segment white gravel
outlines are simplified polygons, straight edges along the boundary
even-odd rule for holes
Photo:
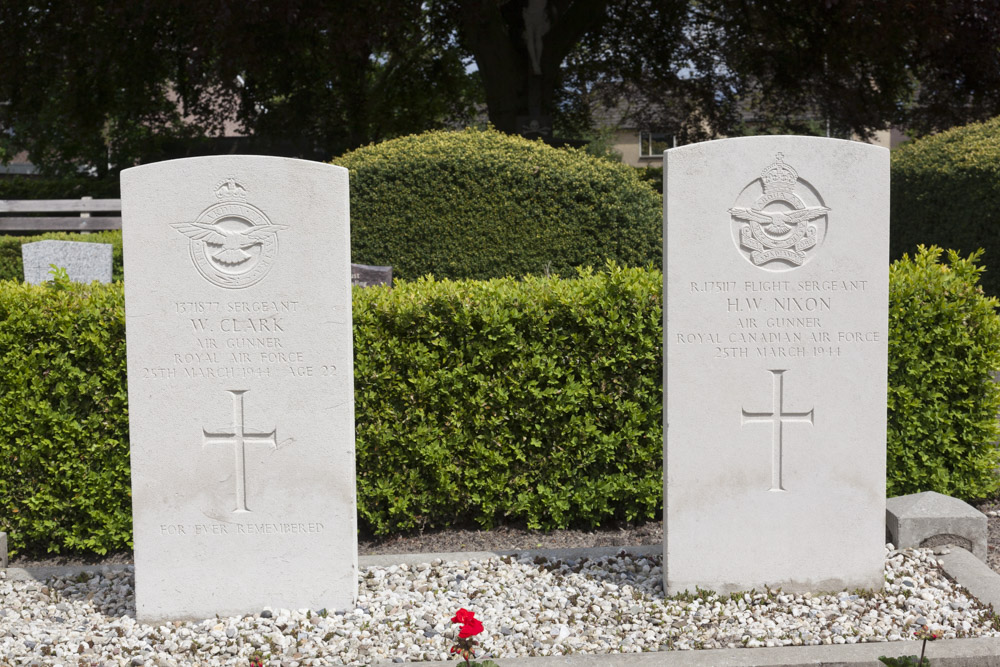
[[[913,631],[925,622],[946,638],[1000,636],[1000,621],[942,574],[930,549],[895,550],[887,544],[884,591],[812,595],[785,594],[775,591],[726,596],[713,595],[663,598],[661,558],[620,555],[610,559],[561,562],[526,558],[368,568],[361,571],[358,608],[346,614],[309,610],[264,609],[256,615],[156,626],[135,623],[132,567],[118,573],[35,581],[10,581],[0,573],[0,662],[18,665],[246,665],[255,652],[269,665],[365,664],[378,661],[447,660],[458,627],[449,620],[461,606],[475,612],[486,628],[478,638],[485,655],[496,657],[848,643],[911,639]]]

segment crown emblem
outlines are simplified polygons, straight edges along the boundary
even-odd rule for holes
[[[217,185],[215,192],[215,196],[221,201],[246,201],[247,197],[247,192],[245,188],[236,181],[234,177],[229,177]]]
[[[765,195],[771,195],[794,192],[798,177],[797,172],[790,166],[783,162],[783,154],[779,152],[776,156],[776,161],[762,171],[761,176]]]

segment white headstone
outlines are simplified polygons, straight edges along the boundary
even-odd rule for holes
[[[701,588],[722,592],[779,587],[792,592],[882,587],[884,560],[888,283],[889,151],[868,144],[811,137],[750,137],[700,143],[665,152],[664,276],[665,438],[664,448],[665,584],[670,593]]]
[[[23,269],[25,281],[31,284],[39,284],[52,280],[51,269],[52,265],[66,270],[67,274],[72,281],[83,283],[89,283],[96,280],[103,283],[110,283],[112,279],[112,244],[51,240],[37,241],[21,245]]]
[[[126,317],[137,617],[141,622],[255,613],[265,606],[338,610],[354,606],[357,588],[357,557],[348,170],[320,163],[274,157],[228,156],[173,160],[122,171]]]

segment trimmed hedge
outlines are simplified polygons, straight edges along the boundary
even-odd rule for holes
[[[377,533],[475,522],[484,527],[507,521],[522,522],[533,528],[553,529],[574,525],[594,526],[609,519],[652,518],[662,503],[661,346],[661,274],[644,270],[612,268],[607,274],[582,274],[579,280],[531,278],[458,283],[421,280],[389,290],[355,290],[355,353],[359,513],[363,523]]]
[[[46,287],[0,281],[0,503],[0,529],[9,532],[14,552],[24,549],[100,553],[125,547],[131,542],[131,512],[123,292],[120,285],[83,285],[59,281]]]
[[[914,254],[919,244],[951,248],[963,254],[970,254],[981,248],[985,249],[984,262],[987,267],[1000,266],[1000,134],[1000,117],[988,121],[955,128],[936,135],[910,141],[893,150],[891,157],[892,171],[890,204],[891,208],[891,257],[896,259],[907,253]],[[982,275],[982,285],[988,294],[1000,295],[1000,271],[990,270]]]
[[[890,267],[888,438],[888,496],[893,496],[929,490],[962,498],[986,498],[1000,490],[1000,479],[995,472],[1000,462],[998,415],[1000,411],[1000,387],[989,375],[1000,369],[1000,319],[997,314],[998,299],[985,296],[977,282],[983,269],[977,263],[979,252],[964,260],[954,251],[947,252],[947,263],[940,263],[941,249],[921,247],[913,259],[905,256]]]
[[[546,529],[598,525],[611,519],[640,520],[658,517],[662,509],[661,272],[613,267],[600,274],[584,273],[577,279],[535,278],[481,282],[403,282],[395,288],[354,289],[355,380],[359,524],[376,535],[426,527],[513,522]],[[122,285],[54,285],[46,288],[0,281],[0,485],[0,530],[8,531],[14,551],[103,551],[125,547],[131,541]],[[1000,363],[1000,326],[995,301],[980,293],[976,259],[949,254],[948,265],[939,263],[940,250],[929,249],[893,265],[890,275],[888,486],[890,494],[930,490],[971,498],[996,492],[998,388],[989,375]]]
[[[121,281],[123,276],[122,233],[118,230],[93,232],[85,234],[75,232],[51,232],[27,236],[0,236],[0,280],[11,280],[17,282],[23,281],[24,277],[21,247],[24,243],[35,242],[45,240],[54,240],[101,243],[107,243],[112,245],[112,281]]]
[[[97,179],[84,176],[59,178],[36,176],[12,176],[0,179],[0,199],[75,199],[87,196],[102,199],[108,198],[115,199],[120,198],[120,178]]]
[[[584,150],[557,148],[491,130],[467,130],[460,132],[439,131],[404,137],[355,150],[333,162],[350,169],[352,262],[393,266],[395,276],[410,280],[431,274],[438,278],[478,279],[535,274],[574,275],[575,267],[603,265],[608,259],[627,266],[661,266],[662,200],[649,185],[641,182],[633,168],[587,155]]]
[[[662,198],[663,188],[663,184],[664,168],[661,166],[646,166],[642,167],[635,167],[636,173],[642,181],[648,183]]]

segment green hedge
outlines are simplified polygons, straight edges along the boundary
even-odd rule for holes
[[[954,250],[947,253],[947,263],[940,263],[941,249],[921,247],[914,258],[905,257],[891,266],[890,279],[888,434],[888,496],[931,490],[963,498],[986,498],[1000,490],[997,416],[1000,411],[1000,385],[988,379],[990,371],[1000,370],[1000,319],[996,314],[997,298],[985,296],[977,283],[982,267],[977,264],[978,253],[964,260]]]
[[[120,199],[120,183],[118,178],[97,179],[83,176],[59,178],[35,176],[12,176],[0,179],[0,199],[75,199],[88,196],[98,199]]]
[[[56,284],[52,287],[0,281],[0,511],[0,529],[9,532],[14,552],[27,547],[37,550],[95,552],[125,547],[131,541],[131,512],[127,412],[124,307],[121,285]]]
[[[913,254],[919,245],[953,248],[963,254],[970,254],[981,248],[985,249],[983,260],[988,269],[982,277],[982,284],[987,294],[1000,295],[1000,268],[1000,243],[1000,116],[987,122],[968,125],[906,143],[892,151],[890,254],[896,259],[907,253]]]
[[[360,527],[382,535],[415,528],[511,522],[543,528],[594,526],[612,519],[639,520],[659,517],[662,507],[661,272],[613,268],[573,280],[538,278],[481,282],[404,282],[393,288],[354,289],[358,498]],[[122,284],[40,287],[0,281],[0,487],[0,529],[9,532],[14,551],[97,551],[126,547],[130,539],[130,515]],[[983,296],[976,284],[980,267],[951,253],[947,266],[938,261],[940,251],[933,249],[895,264],[891,270],[888,465],[889,494],[929,489],[971,498],[996,492],[998,390],[989,373],[1000,365],[1000,325],[993,300]]]
[[[642,167],[635,167],[636,173],[642,181],[650,185],[662,198],[664,168],[661,166],[646,166]]]
[[[432,273],[436,278],[478,279],[535,274],[574,275],[574,267],[603,265],[608,259],[627,266],[661,265],[662,200],[650,186],[640,181],[633,168],[587,155],[584,150],[556,148],[492,130],[467,130],[460,132],[433,132],[400,138],[355,150],[334,161],[350,170],[352,262],[393,266],[395,277],[415,279]]]
[[[363,523],[379,533],[473,521],[487,527],[502,521],[525,522],[528,526],[548,529],[572,525],[594,526],[611,518],[630,520],[655,516],[662,497],[661,355],[661,276],[657,271],[611,269],[610,273],[565,280],[535,278],[466,283],[417,281],[389,290],[355,291],[355,353],[359,512]]]
[[[85,234],[74,232],[52,232],[27,236],[0,236],[0,280],[11,280],[19,283],[24,280],[21,246],[26,243],[48,240],[75,241],[82,242],[107,243],[112,245],[112,280],[117,281],[123,280],[122,247],[122,235],[120,230],[93,232]]]

